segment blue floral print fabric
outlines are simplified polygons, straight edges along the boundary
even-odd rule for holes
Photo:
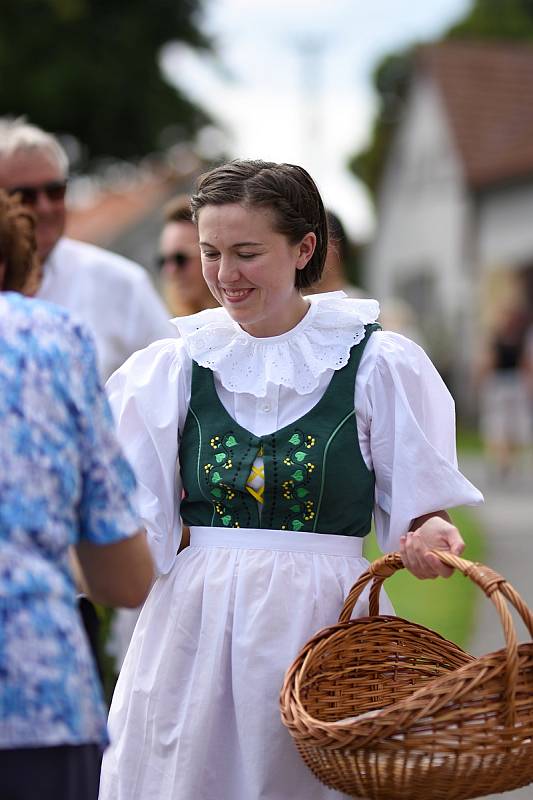
[[[69,566],[68,547],[83,539],[101,545],[119,541],[134,533],[139,526],[130,501],[136,482],[115,438],[111,413],[98,377],[93,344],[85,329],[58,307],[10,293],[0,294],[0,748],[7,748],[107,742],[104,704],[93,661],[77,610],[75,587]]]

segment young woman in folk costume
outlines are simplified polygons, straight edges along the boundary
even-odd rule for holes
[[[373,516],[382,549],[401,549],[408,569],[423,578],[447,572],[427,549],[439,546],[460,554],[464,542],[442,508],[481,501],[481,495],[456,469],[453,401],[425,353],[408,339],[378,330],[376,301],[347,299],[342,293],[304,297],[304,290],[320,279],[328,240],[326,216],[318,190],[306,171],[294,165],[238,160],[213,169],[200,179],[191,205],[198,225],[204,276],[220,307],[174,321],[182,338],[159,342],[132,356],[111,379],[108,387],[122,442],[138,475],[138,512],[148,533],[159,576],[143,609],[117,685],[110,716],[111,747],[104,758],[100,800],[323,800],[341,796],[323,787],[305,767],[280,720],[278,698],[285,672],[303,644],[320,628],[335,622],[346,594],[366,565],[361,548]],[[180,541],[182,520],[192,529],[189,547]],[[366,614],[366,597],[356,606],[355,615]]]

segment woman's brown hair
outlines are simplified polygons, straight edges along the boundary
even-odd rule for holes
[[[235,160],[214,168],[198,178],[197,192],[191,197],[191,207],[195,222],[201,209],[208,205],[220,205],[237,203],[249,208],[266,208],[272,211],[277,232],[286,236],[291,244],[297,244],[307,233],[312,232],[316,234],[316,247],[310,260],[302,270],[296,270],[295,285],[300,289],[309,287],[320,280],[324,266],[328,240],[327,218],[319,191],[311,176],[301,167],[292,164],[268,162],[257,160]]]
[[[10,196],[4,191],[0,189],[0,267],[3,267],[3,281],[0,274],[0,290],[23,292],[29,276],[35,264],[36,253],[35,230],[35,221],[31,212],[21,204],[16,196]]]

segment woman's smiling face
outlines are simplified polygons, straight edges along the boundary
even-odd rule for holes
[[[268,337],[285,333],[296,325],[306,313],[308,306],[295,285],[296,270],[303,269],[313,254],[316,242],[315,233],[307,233],[299,243],[291,244],[286,236],[276,231],[273,213],[269,208],[248,207],[235,203],[221,205],[207,205],[201,208],[198,215],[198,224],[203,274],[212,294],[243,329],[255,337]]]

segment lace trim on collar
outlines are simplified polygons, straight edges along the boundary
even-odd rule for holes
[[[310,309],[298,325],[284,334],[267,338],[254,338],[239,327],[222,308],[206,310],[192,316],[175,318],[171,323],[179,330],[189,356],[201,366],[212,369],[228,391],[253,394],[257,397],[265,397],[268,384],[282,385],[293,389],[300,395],[308,394],[318,387],[320,375],[327,370],[338,370],[348,363],[351,348],[364,338],[365,325],[376,321],[379,315],[379,303],[373,300],[347,298],[343,291],[309,296]]]

